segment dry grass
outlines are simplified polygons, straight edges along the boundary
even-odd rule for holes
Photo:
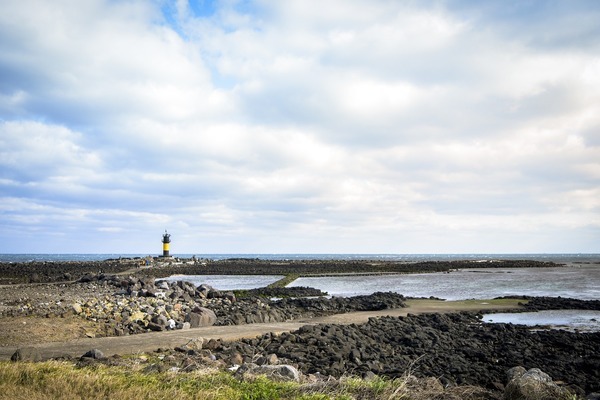
[[[25,316],[23,317],[8,317],[0,318],[0,346],[23,346],[37,344],[43,342],[62,342],[86,337],[86,334],[96,335],[102,327],[98,324],[76,316],[68,316],[64,318],[58,317],[47,318],[36,316]]]
[[[349,377],[327,382],[321,382],[310,385],[304,385],[300,388],[301,392],[313,395],[323,394],[323,399],[381,400],[494,400],[498,399],[497,395],[479,387],[465,386],[445,388],[437,378],[417,378],[411,374],[404,377],[392,380],[377,377],[369,380],[364,380],[357,378]]]
[[[493,394],[481,388],[468,386],[462,387],[444,388],[437,378],[419,379],[411,375],[396,379],[375,378],[367,380],[351,377],[323,382],[300,384],[296,383],[274,382],[262,376],[245,381],[236,380],[228,371],[196,371],[192,373],[145,373],[128,368],[99,365],[93,367],[77,368],[71,363],[51,361],[39,363],[18,363],[0,362],[0,399],[24,400],[71,399],[93,399],[131,398],[154,399],[261,400],[418,400],[487,400],[498,399]]]

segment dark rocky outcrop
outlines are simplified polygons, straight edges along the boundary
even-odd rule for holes
[[[385,293],[378,292],[371,295],[345,298],[341,297],[325,298],[286,298],[278,300],[270,300],[259,298],[239,300],[235,303],[223,308],[213,308],[218,316],[218,325],[237,325],[247,323],[270,322],[277,322],[295,319],[322,316],[355,311],[371,311],[405,307],[405,297],[399,294],[389,292]]]
[[[152,260],[151,267],[145,268],[147,260],[138,257],[103,260],[99,261],[42,261],[20,262],[0,262],[0,284],[21,283],[41,283],[77,280],[87,282],[94,279],[94,275],[120,273],[133,270],[138,276],[149,275],[164,277],[177,274],[198,275],[285,275],[289,274],[306,275],[321,275],[345,273],[396,273],[439,272],[467,268],[510,268],[555,267],[559,264],[529,260],[490,260],[486,262],[478,262],[470,260],[409,262],[401,261],[363,260],[278,260],[247,259],[239,258],[222,260],[174,259],[164,259],[156,258]]]
[[[373,318],[367,323],[359,325],[307,325],[297,331],[278,335],[267,335],[254,339],[231,343],[218,343],[211,348],[218,359],[234,352],[239,353],[242,359],[256,357],[262,354],[276,354],[280,359],[297,366],[305,374],[317,373],[336,377],[347,375],[367,376],[372,373],[393,378],[399,377],[410,371],[420,377],[432,376],[439,377],[443,384],[477,385],[496,390],[505,390],[504,376],[508,369],[520,365],[529,368],[540,368],[558,381],[562,381],[571,392],[580,394],[600,391],[600,333],[581,334],[564,331],[533,331],[523,326],[507,324],[482,324],[477,315],[470,313],[426,314],[395,318],[391,317]]]
[[[487,262],[480,262],[468,260],[408,262],[403,261],[361,260],[270,260],[235,258],[222,260],[205,260],[191,264],[167,264],[154,269],[152,273],[158,276],[168,276],[178,274],[217,275],[281,275],[294,274],[303,276],[337,274],[360,273],[406,273],[429,272],[444,272],[452,270],[468,268],[509,268],[556,267],[561,265],[556,263],[530,260],[491,260]]]
[[[529,300],[523,305],[526,311],[558,310],[600,310],[600,300],[582,300],[569,298],[555,297],[524,297]]]
[[[243,297],[253,297],[276,298],[303,297],[316,297],[327,296],[327,293],[315,288],[305,287],[266,287],[264,288],[260,288],[235,291],[238,298]]]
[[[37,261],[16,263],[8,262],[0,262],[0,284],[21,283],[37,283],[56,282],[78,280],[84,282],[91,276],[102,274],[113,274],[139,268],[142,264],[140,259],[114,259],[116,260],[93,261]]]

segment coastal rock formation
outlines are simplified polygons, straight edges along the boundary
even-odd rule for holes
[[[556,267],[561,265],[556,263],[530,260],[489,260],[483,261],[477,260],[435,261],[412,262],[384,260],[281,260],[272,260],[241,258],[234,258],[222,260],[197,260],[192,263],[182,262],[178,263],[164,264],[153,269],[151,273],[157,276],[167,276],[180,274],[197,275],[285,275],[291,273],[307,276],[312,275],[344,274],[353,273],[403,273],[444,272],[458,269],[471,268],[531,268]]]
[[[84,278],[88,274],[95,274],[104,273],[113,274],[131,270],[136,270],[140,268],[142,264],[142,260],[138,258],[133,259],[119,259],[99,261],[59,261],[55,262],[47,261],[35,261],[18,263],[6,262],[0,262],[0,284],[29,283],[42,283],[68,281],[76,280]]]
[[[529,301],[523,305],[526,311],[557,310],[600,310],[600,300],[582,300],[569,298],[555,297],[523,297],[524,299],[528,299]]]
[[[367,323],[359,325],[307,325],[295,332],[264,336],[232,343],[219,342],[212,350],[217,358],[226,360],[232,352],[239,353],[243,359],[274,353],[283,362],[297,366],[303,373],[338,377],[349,374],[363,376],[374,374],[394,378],[402,376],[408,371],[419,377],[436,376],[445,385],[477,385],[493,390],[504,390],[503,375],[516,364],[533,368],[541,368],[556,379],[564,383],[570,392],[580,394],[600,391],[600,333],[579,334],[565,331],[533,331],[523,326],[507,324],[482,324],[477,315],[470,313],[427,314],[404,317],[389,317],[373,318]]]

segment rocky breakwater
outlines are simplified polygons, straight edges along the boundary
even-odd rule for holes
[[[112,259],[101,261],[37,261],[13,263],[14,262],[0,262],[0,284],[33,283],[41,283],[71,281],[76,280],[88,273],[106,273],[115,274],[134,269],[137,269],[144,265],[143,260],[139,258],[125,258],[121,259]]]
[[[359,296],[352,298],[287,298],[276,300],[259,297],[237,299],[233,292],[222,292],[208,285],[194,286],[191,282],[158,280],[151,277],[138,278],[87,274],[80,280],[80,284],[88,285],[93,284],[106,289],[113,288],[112,293],[95,296],[83,301],[60,306],[81,317],[102,324],[101,336],[116,336],[154,331],[191,328],[212,325],[235,325],[251,323],[275,322],[354,311],[365,311],[404,307],[404,296],[393,293],[377,293],[367,296]],[[314,295],[314,289],[305,291]]]
[[[168,276],[181,274],[196,275],[278,275],[296,274],[303,276],[339,274],[366,273],[374,274],[385,273],[407,273],[444,272],[458,269],[481,268],[534,268],[557,267],[562,265],[554,263],[530,260],[495,260],[479,261],[467,260],[445,261],[430,261],[414,262],[374,260],[271,260],[240,258],[233,258],[222,260],[196,260],[192,262],[165,263],[158,265],[148,272],[157,276]]]

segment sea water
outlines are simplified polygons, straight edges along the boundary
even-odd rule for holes
[[[436,297],[448,300],[479,299],[489,299],[497,297],[526,295],[534,296],[566,297],[587,300],[600,299],[600,265],[540,268],[490,269],[467,269],[444,273],[433,273],[365,276],[359,275],[299,278],[288,286],[308,286],[325,291],[334,296],[351,296],[368,294],[378,291],[390,291],[413,297]]]
[[[600,332],[600,311],[594,310],[544,310],[544,311],[517,313],[507,313],[487,314],[483,315],[482,320],[487,323],[508,323],[532,326],[541,326],[543,327],[550,326],[556,329],[562,329],[571,331],[586,332]]]
[[[259,288],[267,286],[283,278],[283,276],[273,275],[173,275],[163,280],[172,281],[187,281],[192,283],[196,286],[203,284],[209,285],[218,290],[241,290]]]

